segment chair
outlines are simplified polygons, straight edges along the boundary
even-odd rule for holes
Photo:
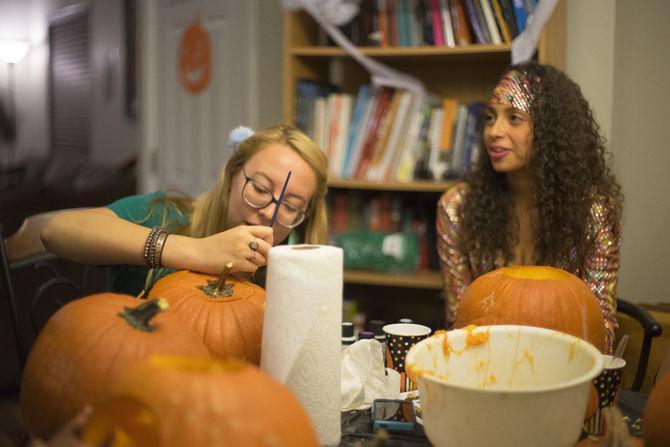
[[[647,371],[653,338],[658,337],[662,334],[663,328],[651,314],[645,308],[624,299],[620,298],[617,301],[617,311],[626,315],[637,321],[642,330],[642,340],[633,381],[630,387],[631,391],[640,391]],[[634,331],[638,328],[627,328]],[[629,351],[631,346],[629,345]]]
[[[20,373],[27,358],[31,345],[44,323],[56,310],[67,302],[90,292],[91,286],[89,275],[93,270],[88,266],[64,260],[47,251],[41,242],[40,235],[41,230],[51,218],[63,210],[42,213],[26,218],[20,228],[12,235],[5,239],[0,227],[0,264],[4,295],[10,315],[11,325],[16,344]]]

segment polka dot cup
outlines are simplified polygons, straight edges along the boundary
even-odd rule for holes
[[[410,348],[420,341],[426,338],[430,335],[431,331],[429,327],[423,325],[406,323],[387,324],[383,328],[386,338],[387,347],[386,352],[386,366],[395,370],[401,375],[400,386],[400,392],[412,391],[416,389],[416,384],[407,377],[405,370],[405,358]]]
[[[618,392],[623,370],[626,364],[625,360],[615,357],[607,355],[603,355],[603,363],[604,367],[601,373],[593,380],[593,384],[597,392],[599,405],[593,417],[585,421],[585,427],[590,435],[600,436],[604,434],[605,430],[604,417],[602,410],[606,407],[616,405]]]

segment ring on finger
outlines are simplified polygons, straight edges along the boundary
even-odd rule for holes
[[[248,245],[251,250],[255,253],[259,246],[258,242],[254,238]]]

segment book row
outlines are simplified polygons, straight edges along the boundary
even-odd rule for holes
[[[323,150],[329,160],[329,174],[334,177],[374,181],[390,181],[411,182],[415,180],[432,180],[439,181],[461,177],[466,174],[479,155],[479,133],[481,128],[484,105],[478,102],[463,105],[451,97],[424,102],[410,91],[382,86],[361,85],[356,95],[338,92],[335,86],[318,81],[298,79],[296,105],[296,125],[307,133]]]
[[[416,271],[439,270],[436,248],[434,223],[436,205],[439,195],[420,198],[399,193],[381,192],[366,192],[343,190],[335,190],[328,193],[329,227],[331,243],[336,245],[348,236],[355,237],[362,235],[358,246],[367,242],[374,242],[376,236],[382,235],[387,240],[376,248],[380,252],[376,255],[395,256],[404,250],[403,255],[407,258],[415,258],[416,262],[411,270]],[[412,235],[412,238],[394,238],[395,234]],[[376,266],[369,266],[363,269],[376,270]],[[399,248],[398,242],[405,244]],[[358,247],[357,251],[362,251],[363,247]]]
[[[481,44],[496,44],[509,43],[526,28],[528,18],[534,10],[537,0],[362,0],[358,15],[341,29],[355,46],[400,47],[439,46],[452,47],[474,43]],[[330,45],[324,34],[322,43]]]

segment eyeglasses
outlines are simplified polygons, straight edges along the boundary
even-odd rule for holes
[[[279,210],[277,216],[277,222],[286,227],[291,229],[296,227],[302,223],[306,216],[306,212],[283,199],[280,207],[278,201],[273,195],[271,191],[266,187],[254,179],[250,177],[243,171],[245,178],[245,184],[242,190],[242,196],[245,202],[254,209],[261,209],[266,207],[273,203],[279,206]]]

